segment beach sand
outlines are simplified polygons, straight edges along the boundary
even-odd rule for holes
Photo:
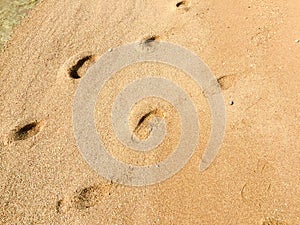
[[[15,30],[0,58],[0,224],[215,224],[300,225],[300,153],[299,128],[300,42],[300,4],[298,0],[216,1],[147,1],[45,0],[34,8]],[[216,158],[207,170],[200,172],[198,168],[210,134],[210,111],[204,93],[182,72],[161,64],[149,63],[128,66],[112,76],[100,93],[97,102],[95,122],[98,128],[107,127],[99,134],[108,150],[120,160],[134,164],[150,164],[167,156],[178,142],[181,130],[178,116],[173,106],[159,99],[150,98],[137,104],[129,116],[129,123],[133,129],[143,116],[154,114],[166,120],[169,130],[162,145],[148,155],[134,154],[117,141],[109,120],[113,98],[122,88],[135,79],[147,76],[151,73],[172,80],[186,90],[196,107],[201,131],[195,152],[183,169],[169,179],[154,185],[138,187],[127,186],[105,179],[92,169],[83,158],[77,146],[73,131],[72,116],[74,94],[87,69],[109,50],[125,44],[147,39],[158,41],[167,41],[187,48],[202,59],[219,81],[226,106],[226,129],[224,141]],[[135,134],[142,139],[149,136],[149,119],[146,119]]]
[[[0,50],[2,50],[4,46],[9,39],[14,29],[19,23],[21,19],[25,17],[30,10],[40,2],[40,0],[0,0]]]

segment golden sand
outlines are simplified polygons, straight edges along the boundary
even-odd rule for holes
[[[18,26],[0,58],[0,223],[7,224],[220,224],[294,225],[300,224],[300,160],[299,123],[300,45],[297,41],[300,37],[300,5],[298,0],[216,1],[148,1],[44,0]],[[107,127],[100,135],[110,152],[120,160],[138,164],[159,161],[169,154],[178,141],[180,130],[176,110],[166,102],[153,98],[138,103],[129,116],[129,126],[142,138],[149,136],[147,115],[154,114],[166,120],[170,131],[162,145],[148,156],[131,155],[131,150],[123,147],[115,138],[109,119],[111,100],[123,86],[137,77],[147,76],[152,71],[158,76],[172,79],[187,91],[197,108],[201,134],[195,153],[182,170],[174,176],[158,184],[141,187],[126,186],[105,179],[97,174],[84,160],[76,144],[73,132],[72,109],[75,91],[87,68],[104,53],[123,44],[134,42],[150,36],[156,36],[158,41],[167,41],[183,46],[197,54],[209,67],[220,83],[226,106],[226,134],[221,148],[215,160],[207,170],[200,174],[198,167],[209,137],[210,113],[205,96],[182,72],[156,64],[131,65],[113,76],[99,94],[95,116],[98,127]],[[134,130],[143,116],[146,116],[138,130]]]

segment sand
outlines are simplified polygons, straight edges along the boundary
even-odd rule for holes
[[[300,5],[297,0],[217,1],[185,1],[179,4],[175,1],[104,1],[44,0],[21,21],[0,57],[0,176],[0,223],[5,224],[223,224],[292,225],[300,224],[300,155],[299,128],[300,42]],[[166,120],[169,131],[162,145],[148,156],[136,154],[121,145],[116,139],[109,120],[112,99],[122,87],[138,77],[144,77],[151,73],[173,80],[188,92],[197,109],[201,135],[193,156],[180,172],[163,182],[149,186],[135,187],[123,185],[103,178],[92,169],[83,158],[77,146],[73,131],[72,110],[75,92],[87,69],[106,52],[124,44],[146,39],[153,36],[158,41],[166,41],[180,45],[196,53],[208,66],[219,81],[226,106],[226,132],[222,146],[216,158],[207,170],[200,173],[198,168],[209,137],[210,127],[210,113],[206,97],[185,74],[164,65],[145,63],[130,66],[116,73],[100,92],[96,109],[96,123],[98,128],[107,127],[99,134],[111,154],[120,160],[134,164],[150,164],[162,159],[171,152],[178,141],[181,130],[175,108],[160,99],[150,98],[137,104],[129,116],[129,125],[141,139],[146,138],[151,117],[145,120],[138,130],[133,129],[143,116],[152,114]]]
[[[8,40],[13,32],[14,28],[18,25],[20,20],[26,16],[30,9],[31,9],[39,3],[39,0],[1,0],[0,3],[0,50],[2,50]]]

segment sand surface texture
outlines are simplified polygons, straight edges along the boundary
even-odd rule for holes
[[[300,151],[299,129],[300,42],[300,4],[298,0],[214,1],[148,1],[44,0],[19,24],[0,59],[0,224],[220,224],[295,225],[300,224]],[[222,146],[215,160],[206,171],[199,173],[199,164],[209,138],[211,113],[205,95],[185,73],[169,66],[156,63],[142,63],[129,66],[114,74],[100,91],[95,109],[95,120],[99,136],[110,153],[119,160],[136,165],[149,165],[166,158],[177,145],[182,129],[178,112],[174,106],[161,98],[150,97],[137,103],[128,116],[128,125],[138,138],[147,140],[151,132],[149,127],[154,116],[163,119],[167,127],[167,133],[163,142],[153,151],[143,154],[122,145],[117,139],[111,124],[111,109],[115,96],[134,79],[150,76],[162,77],[174,82],[188,93],[196,108],[201,131],[195,152],[183,169],[173,177],[155,185],[140,187],[127,186],[107,180],[96,173],[84,160],[77,146],[73,131],[72,110],[75,92],[86,71],[104,53],[119,46],[148,38],[152,41],[166,41],[180,45],[196,53],[208,66],[218,79],[226,105],[226,132]]]
[[[9,39],[16,25],[18,25],[20,20],[21,19],[26,16],[26,15],[29,11],[31,9],[35,6],[36,6],[39,1],[40,0],[0,0],[0,50],[2,50],[5,44]]]

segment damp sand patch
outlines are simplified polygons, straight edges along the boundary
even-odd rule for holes
[[[10,38],[16,25],[18,25],[22,18],[26,17],[29,11],[30,10],[38,4],[42,0],[0,0],[0,52],[4,47],[6,43]]]

